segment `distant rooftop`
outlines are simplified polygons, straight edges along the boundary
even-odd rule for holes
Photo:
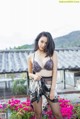
[[[15,73],[20,72],[18,73],[22,72],[26,72],[27,70],[27,58],[30,52],[32,52],[32,50],[28,49],[29,50],[24,49],[20,49],[18,50],[0,50],[0,74],[7,73]],[[80,48],[76,48],[72,49],[73,48],[69,49],[56,49],[58,56],[58,70],[80,70]]]

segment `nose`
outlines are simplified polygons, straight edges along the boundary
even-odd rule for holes
[[[42,46],[45,47],[46,45],[47,44],[43,43]]]

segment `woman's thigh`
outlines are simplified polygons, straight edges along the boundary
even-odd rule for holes
[[[48,99],[49,106],[50,104],[51,109],[54,114],[59,114],[60,112],[60,107],[59,102],[52,102],[49,100]]]
[[[35,113],[40,113],[38,114],[42,113],[42,96],[39,101],[40,102],[35,101],[32,103]]]

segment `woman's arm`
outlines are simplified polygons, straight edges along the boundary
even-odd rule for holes
[[[52,83],[51,90],[54,91],[56,86],[57,76],[57,69],[58,61],[57,54],[58,53],[54,52],[53,59],[53,65],[52,78]]]
[[[33,74],[33,55],[29,55],[31,56],[28,56],[27,65],[28,63],[28,71],[30,79],[38,80],[42,79],[40,78],[42,77],[36,74]]]
[[[33,66],[32,61],[32,55],[29,55],[28,58],[27,62],[28,66],[28,71],[30,79],[34,78],[34,75],[32,69]]]

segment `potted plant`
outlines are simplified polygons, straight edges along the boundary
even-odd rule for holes
[[[12,90],[13,94],[17,95],[21,95],[26,94],[27,86],[28,85],[25,85],[26,80],[22,79],[16,79],[18,80],[14,80],[12,86]]]

